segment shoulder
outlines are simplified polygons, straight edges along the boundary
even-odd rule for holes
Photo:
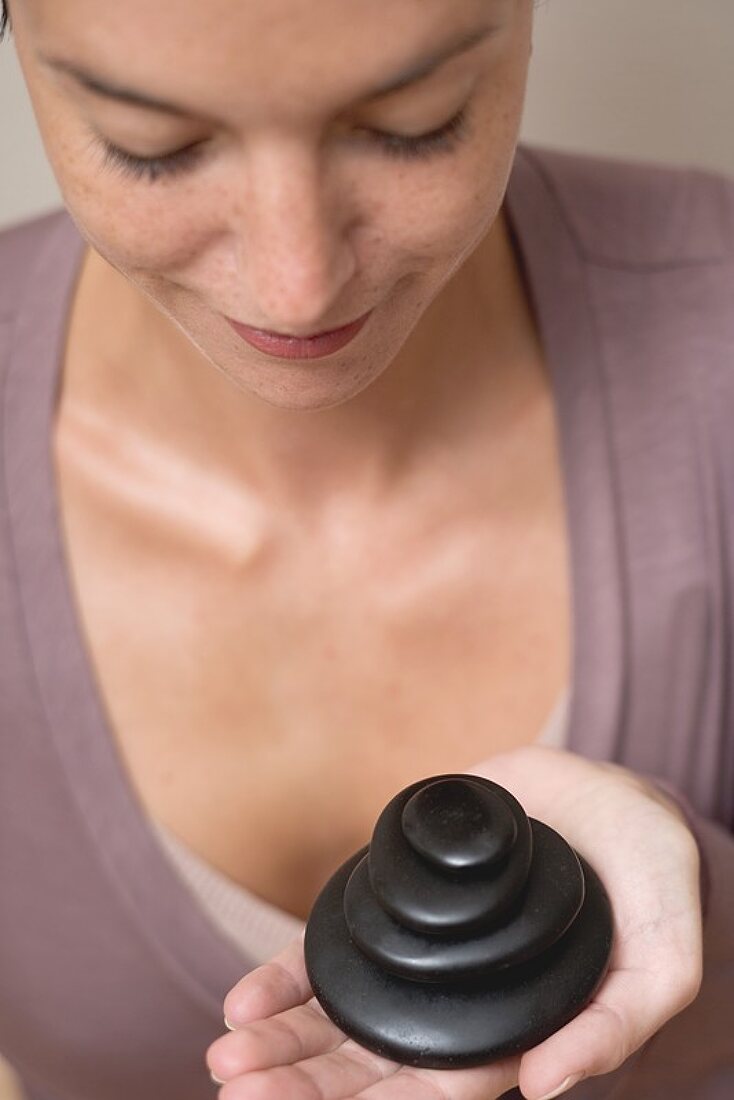
[[[73,232],[73,224],[68,213],[63,207],[0,229],[0,321],[12,316],[23,297],[25,289],[36,273],[46,251],[47,245],[61,233]]]
[[[734,180],[720,173],[698,169],[570,153],[524,145],[517,151],[520,158],[542,179],[549,197],[556,205],[583,256],[588,262],[639,269],[704,264],[734,264]]]
[[[522,145],[518,151],[525,206],[543,207],[537,221],[544,233],[539,249],[553,250],[559,240],[570,241],[582,272],[584,298],[590,310],[606,387],[617,413],[616,428],[625,439],[637,438],[631,450],[652,460],[664,453],[668,470],[678,470],[702,450],[716,456],[711,465],[734,480],[734,258],[734,181],[723,174],[697,169],[578,155]]]

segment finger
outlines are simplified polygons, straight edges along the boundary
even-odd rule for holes
[[[228,993],[224,1002],[225,1020],[233,1027],[244,1025],[258,1019],[263,1019],[308,1001],[313,996],[306,972],[303,954],[303,934],[272,960],[247,974]]]
[[[487,1066],[463,1070],[426,1070],[404,1066],[395,1074],[363,1090],[350,1100],[494,1100],[513,1088],[518,1082],[519,1058],[507,1058]]]
[[[218,1039],[208,1048],[206,1057],[207,1065],[220,1081],[227,1081],[238,1075],[289,1064],[332,1051],[344,1043],[344,1034],[325,1016],[313,999],[306,1004],[237,1029]]]
[[[283,1100],[284,1096],[291,1100],[345,1100],[396,1071],[397,1067],[395,1063],[371,1054],[353,1043],[345,1043],[338,1050],[290,1065],[252,1073],[237,1077],[225,1084],[220,1091],[220,1100]]]
[[[584,1011],[568,1024],[522,1057],[519,1077],[520,1089],[527,1100],[538,1100],[549,1095],[567,1078],[579,1079],[614,1071],[673,1015],[693,999],[672,979],[669,987],[660,983],[652,973],[629,969],[615,971],[608,976],[596,997]]]

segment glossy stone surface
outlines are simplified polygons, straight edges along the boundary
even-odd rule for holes
[[[460,872],[483,870],[508,854],[516,839],[518,827],[509,805],[476,783],[447,779],[431,783],[421,788],[407,800],[402,811],[402,831],[414,850],[444,871]]]
[[[372,888],[380,903],[397,921],[416,931],[431,934],[466,935],[500,922],[516,901],[525,883],[532,856],[532,836],[528,820],[517,800],[502,788],[486,780],[488,793],[507,806],[515,821],[516,835],[512,849],[490,878],[466,874],[459,876],[448,874],[435,864],[419,856],[403,833],[402,822],[403,809],[426,780],[410,786],[393,798],[382,812],[375,826],[370,845],[370,877]]]
[[[511,793],[478,776],[434,776],[402,790],[387,805],[376,822],[370,844],[343,865],[323,888],[306,923],[305,962],[314,992],[327,1014],[349,1035],[368,1048],[401,1063],[437,1068],[480,1064],[533,1047],[582,1010],[605,975],[613,942],[610,902],[596,873],[555,830],[528,817]]]
[[[429,1068],[457,1068],[483,1064],[535,1046],[579,1013],[603,979],[611,947],[611,916],[607,896],[591,867],[581,859],[586,882],[585,901],[572,927],[542,959],[542,967],[534,961],[500,971],[483,982],[430,983],[409,981],[384,972],[352,943],[340,903],[349,875],[368,849],[364,848],[342,866],[318,898],[307,925],[305,943],[307,969],[314,993],[333,1022],[363,1046],[398,1063]]]
[[[467,938],[428,936],[402,926],[381,907],[370,886],[366,855],[357,865],[349,878],[344,890],[344,914],[350,935],[363,952],[384,969],[415,980],[435,981],[476,977],[497,967],[519,963],[538,954],[560,938],[579,912],[584,899],[584,876],[577,854],[568,845],[555,853],[550,828],[531,819],[534,841],[533,867],[537,866],[517,907],[503,925]]]

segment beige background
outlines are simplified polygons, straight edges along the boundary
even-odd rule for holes
[[[536,17],[536,41],[523,135],[526,140],[592,152],[693,164],[734,173],[734,0],[543,0]],[[43,154],[10,40],[0,50],[0,102],[3,108],[0,135],[0,226],[59,204],[59,193]],[[0,1065],[0,1100],[13,1095],[2,1081],[3,1071]]]

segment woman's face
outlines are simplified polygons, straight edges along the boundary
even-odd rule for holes
[[[317,409],[340,403],[360,392],[395,359],[428,306],[486,234],[500,208],[513,158],[523,102],[532,31],[532,0],[169,0],[127,0],[122,4],[88,0],[15,0],[11,5],[16,44],[49,158],[70,214],[94,249],[157,306],[209,361],[236,383],[276,405]],[[289,360],[256,350],[238,336],[226,318],[269,331],[305,337],[340,327],[372,311],[354,342],[323,359]]]

